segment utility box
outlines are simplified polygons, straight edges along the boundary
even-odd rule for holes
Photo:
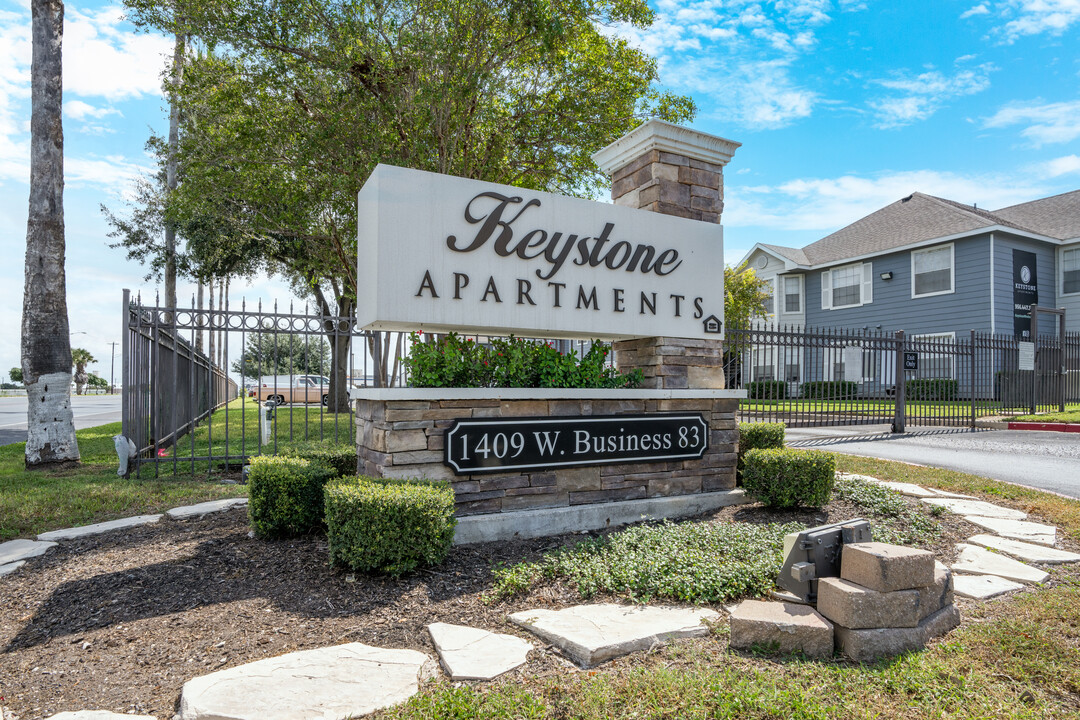
[[[784,560],[777,582],[779,586],[809,603],[816,602],[818,578],[840,577],[842,548],[844,544],[853,543],[872,542],[870,523],[864,519],[855,519],[840,523],[812,528],[799,532],[786,535],[784,539]]]
[[[271,437],[274,419],[274,412],[277,405],[274,401],[268,401],[260,404],[259,411],[259,421],[261,444],[265,445],[269,443]]]

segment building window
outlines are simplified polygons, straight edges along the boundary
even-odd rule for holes
[[[912,297],[920,297],[951,293],[954,291],[954,246],[950,244],[922,250],[911,251],[912,281]]]
[[[954,354],[955,332],[917,335],[911,337],[915,341],[911,346],[919,355],[919,368],[916,372],[916,377],[920,379],[955,379]]]
[[[856,263],[821,272],[822,294],[822,309],[841,309],[873,303],[873,272],[872,263]]]
[[[762,290],[766,296],[764,300],[764,314],[767,316],[771,316],[775,314],[775,301],[774,282],[771,280],[766,280]]]
[[[802,281],[800,276],[784,276],[782,279],[784,291],[784,312],[793,314],[802,313],[802,304],[801,300],[802,292]]]
[[[1068,249],[1062,251],[1062,293],[1067,294],[1080,293],[1080,247]]]

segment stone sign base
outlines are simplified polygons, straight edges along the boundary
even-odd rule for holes
[[[737,442],[735,413],[744,391],[715,390],[451,389],[353,389],[356,406],[359,472],[368,476],[442,479],[450,482],[456,494],[458,516],[559,508],[726,491],[734,488]],[[699,412],[709,425],[709,446],[700,459],[659,462],[637,462],[490,474],[458,475],[444,463],[444,434],[455,420],[473,418],[567,417],[636,414],[653,412]]]

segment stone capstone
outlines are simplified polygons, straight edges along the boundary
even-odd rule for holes
[[[747,650],[757,646],[774,647],[784,653],[801,652],[809,658],[828,658],[833,654],[833,625],[810,606],[792,603],[746,600],[733,609],[730,616],[730,647]]]
[[[935,561],[934,584],[917,589],[920,593],[919,610],[919,621],[953,603],[954,597],[954,584],[952,571],[940,562]]]
[[[562,610],[535,609],[510,614],[509,619],[566,652],[579,665],[587,668],[616,657],[662,644],[672,639],[705,635],[710,631],[703,621],[716,621],[720,616],[715,612],[705,608],[685,608],[662,606],[627,606],[611,604],[573,606]]]
[[[922,649],[930,639],[943,635],[959,625],[961,615],[954,605],[949,605],[926,618],[915,627],[902,628],[851,629],[836,625],[835,632],[837,649],[856,662],[867,662],[882,657]]]
[[[93,710],[76,711],[62,712],[58,714],[50,716],[47,720],[157,720],[153,716],[124,714],[107,711]]]
[[[966,542],[1002,552],[1024,561],[1048,564],[1057,564],[1074,563],[1080,561],[1080,554],[1065,551],[987,534],[979,534],[969,538]]]
[[[24,539],[17,539],[0,544],[0,565],[12,563],[42,555],[57,544],[56,542],[49,542]]]
[[[936,497],[937,498],[923,498],[922,502],[933,505],[943,507],[955,514],[1018,520],[1026,520],[1027,514],[1021,511],[1002,507],[986,502],[977,500]]]
[[[248,498],[230,498],[219,500],[206,502],[188,506],[175,507],[165,512],[171,519],[184,519],[194,517],[201,517],[210,513],[222,511],[241,506],[246,506],[248,502]]]
[[[524,664],[533,645],[522,639],[511,635],[493,633],[472,627],[433,622],[427,627],[444,668],[452,680],[489,680]]]
[[[889,592],[878,592],[849,581],[834,577],[820,579],[818,584],[817,611],[833,623],[854,629],[893,627],[915,627],[920,619],[920,591],[916,589],[901,590]]]
[[[1057,528],[1055,526],[1026,521],[976,516],[964,516],[965,520],[984,529],[1003,537],[1050,546],[1055,545]]]
[[[961,543],[956,546],[959,552],[957,559],[952,566],[953,571],[973,574],[992,575],[1011,580],[1028,583],[1041,583],[1046,581],[1049,577],[1048,573],[997,553],[992,552],[978,546]]]
[[[111,531],[155,523],[161,519],[162,514],[141,515],[72,528],[64,529],[42,533],[37,536],[38,541],[56,541],[76,539]]]
[[[847,544],[843,546],[841,561],[841,578],[878,592],[885,593],[934,585],[935,565],[934,556],[929,551],[877,542]]]
[[[960,596],[975,599],[986,599],[1010,592],[1023,589],[1024,585],[992,575],[968,575],[954,574],[955,593]]]
[[[412,650],[379,648],[357,643],[350,643],[331,647],[295,652],[223,670],[189,680],[183,687],[177,720],[338,720],[363,715],[403,702],[418,691],[420,681],[434,675],[437,666],[428,655]]]

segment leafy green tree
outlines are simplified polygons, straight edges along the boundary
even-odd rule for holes
[[[768,295],[768,282],[757,277],[755,271],[745,263],[737,268],[725,267],[724,276],[725,304],[725,322],[728,328],[747,328],[751,318],[765,314]]]
[[[72,362],[75,368],[74,381],[76,385],[76,393],[82,395],[88,382],[88,375],[85,369],[87,364],[97,362],[90,352],[82,348],[73,348],[71,352],[72,358]]]
[[[327,375],[330,369],[330,347],[328,342],[321,337],[279,333],[264,332],[249,334],[241,357],[232,363],[232,371],[242,377],[256,379],[265,376],[297,374]]]
[[[224,244],[241,244],[242,266],[282,272],[315,299],[324,315],[353,315],[356,295],[356,192],[378,162],[574,195],[593,196],[608,182],[589,157],[650,115],[681,123],[694,115],[692,100],[656,90],[656,61],[604,28],[620,22],[646,28],[654,17],[645,0],[413,0],[308,2],[299,0],[194,0],[183,5],[184,24],[205,52],[186,63],[180,88],[179,187],[169,198],[162,216],[179,229],[195,218],[212,218]],[[176,5],[158,0],[127,0],[135,23],[172,33]],[[332,339],[331,410],[347,404],[348,336]]]
[[[22,368],[16,367],[12,367],[9,372],[9,377],[13,383],[22,383],[23,379],[23,373]]]
[[[99,389],[108,389],[109,385],[108,381],[98,375],[90,374],[87,380],[87,387]]]

